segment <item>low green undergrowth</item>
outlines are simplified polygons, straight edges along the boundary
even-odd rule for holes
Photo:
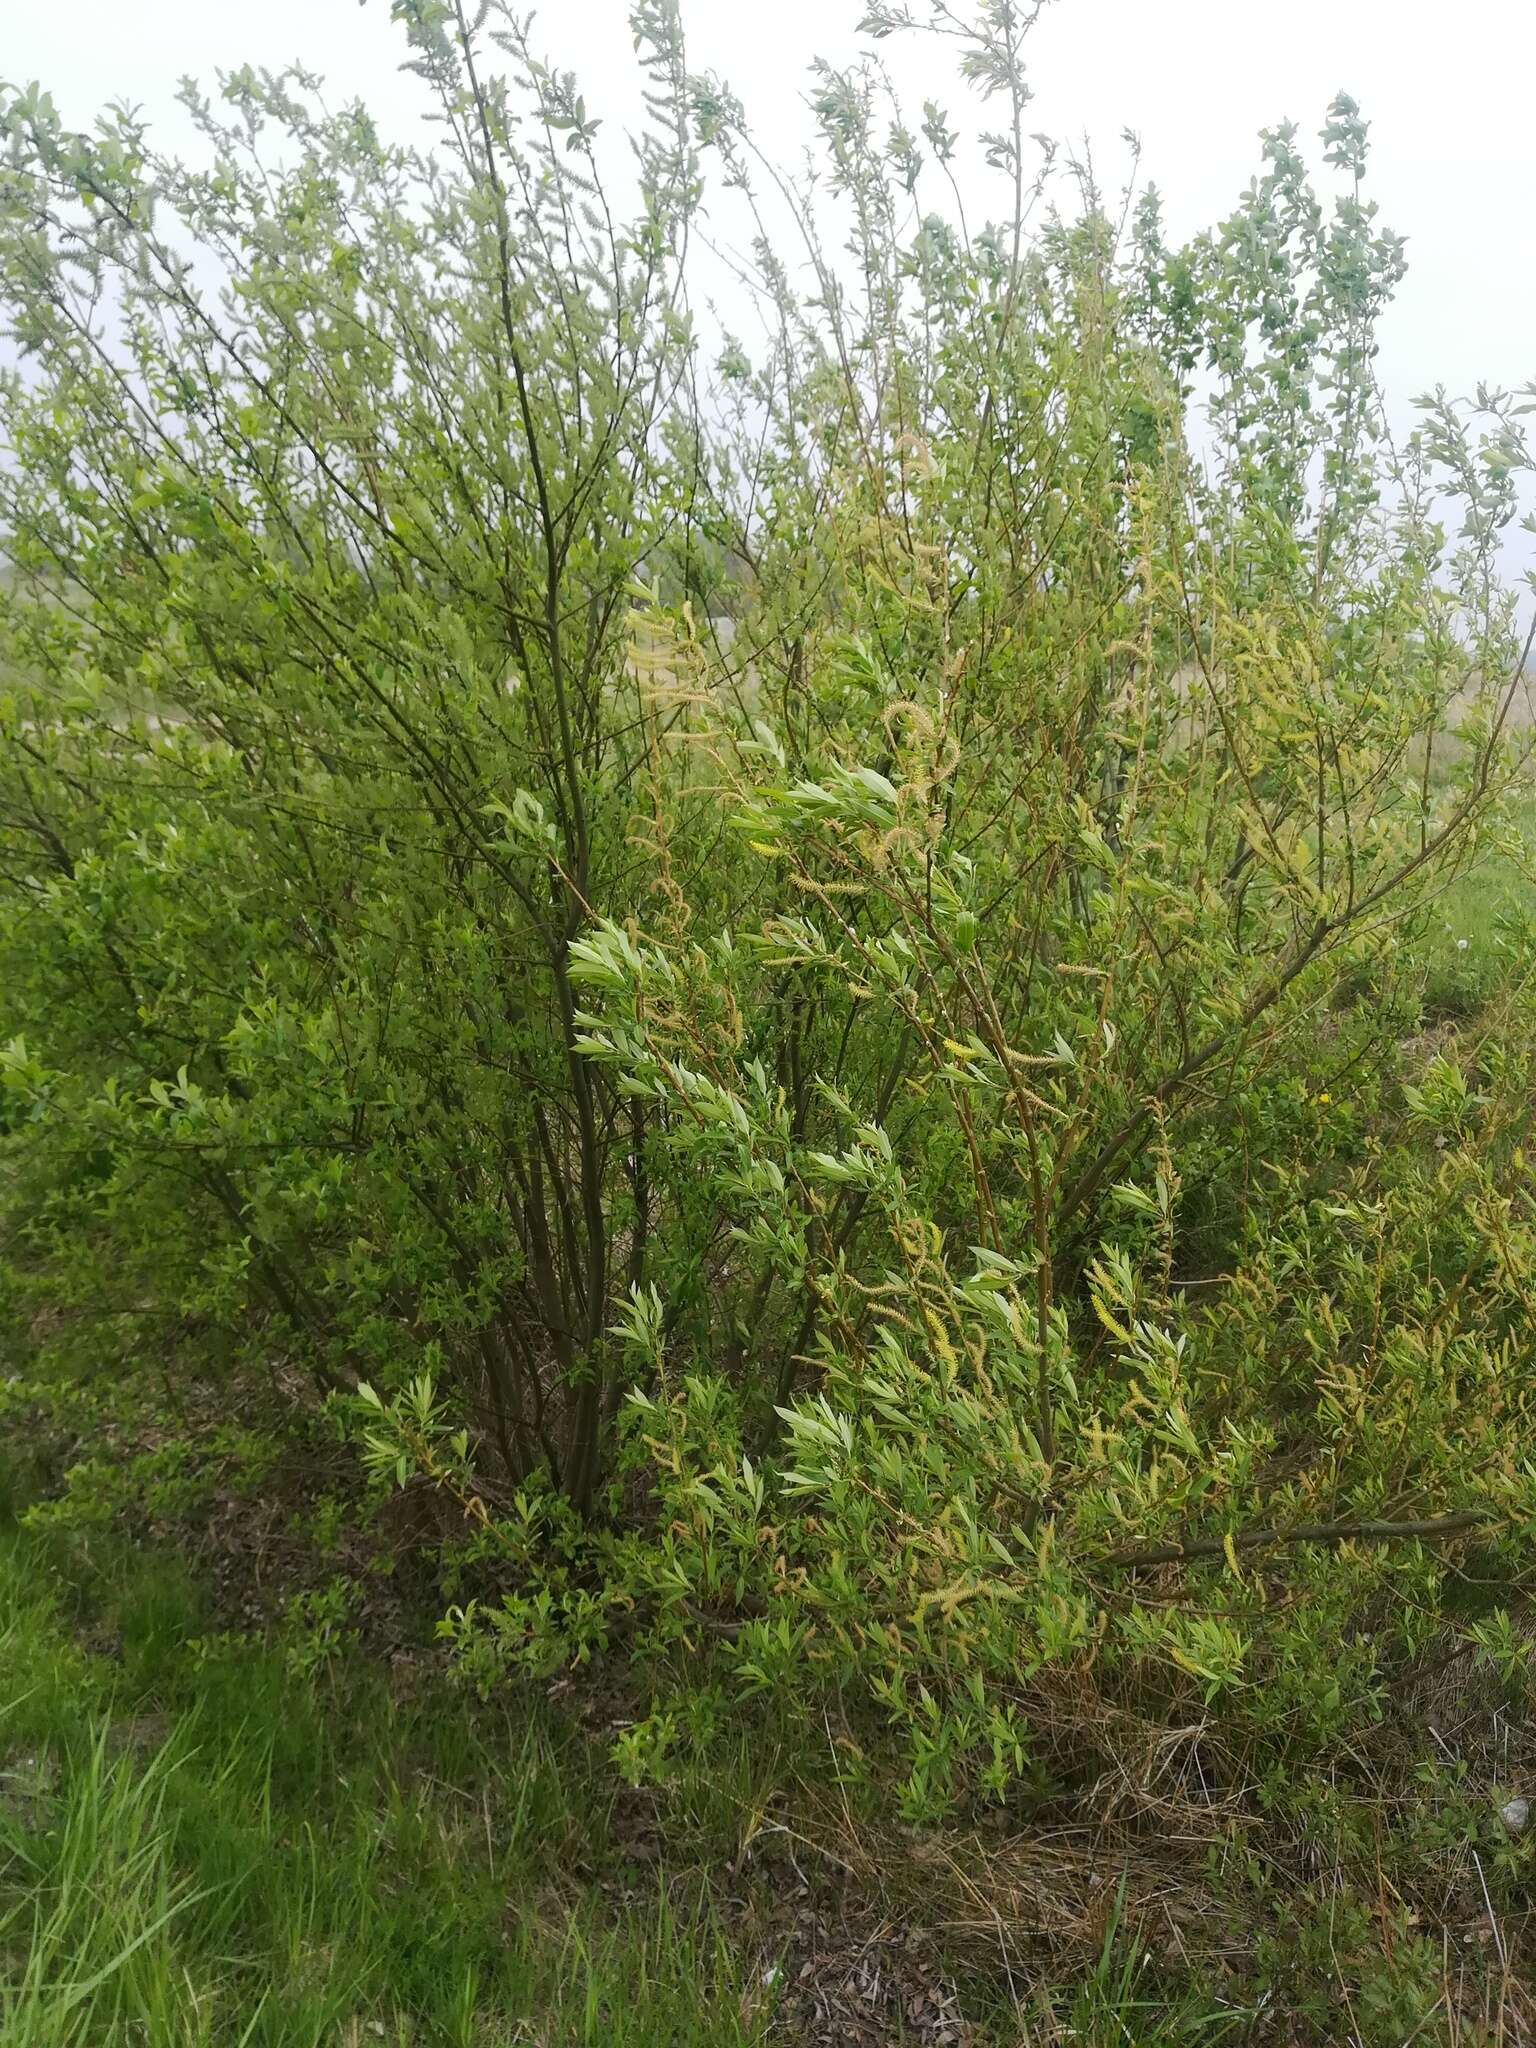
[[[115,1528],[68,1529],[25,1498],[0,1534],[0,2042],[7,2048],[84,2044],[269,2044],[720,2043],[815,2039],[814,2014],[861,2016],[917,2043],[940,2011],[978,2048],[1202,2048],[1202,2044],[1332,2042],[1341,2009],[1360,2043],[1495,2043],[1528,2018],[1520,1959],[1536,1864],[1502,1809],[1536,1778],[1536,1746],[1526,1731],[1528,1642],[1481,1587],[1497,1555],[1474,1554],[1459,1597],[1460,1628],[1399,1676],[1396,1708],[1308,1763],[1222,1783],[1221,1731],[1199,1721],[1132,1757],[1112,1797],[1043,1787],[1007,1811],[892,1832],[886,1802],[844,1769],[847,1749],[755,1702],[694,1758],[675,1754],[659,1791],[624,1794],[608,1762],[614,1731],[523,1685],[482,1702],[423,1647],[381,1663],[348,1642],[320,1650],[304,1625],[222,1629],[201,1580],[166,1547],[129,1544]],[[897,1993],[872,2015],[859,2005],[858,1964],[896,1931]],[[923,1942],[907,2031],[902,1943]]]
[[[72,1550],[64,1572],[52,1547],[5,1530],[0,1539],[0,2034],[6,2048],[206,2044],[455,2044],[746,2043],[761,2040],[768,2010],[760,1975],[717,1929],[695,1886],[690,1906],[650,1868],[626,1862],[591,1755],[523,1701],[513,1713],[472,1712],[438,1685],[412,1704],[356,1659],[299,1677],[281,1647],[243,1638],[200,1641],[205,1619],[194,1589],[174,1565],[111,1545]]]
[[[816,1869],[812,1837],[772,1819],[789,1779],[786,1733],[764,1715],[745,1725],[736,1765],[680,1783],[640,1830],[618,1809],[602,1743],[527,1692],[494,1709],[451,1687],[432,1664],[388,1681],[353,1649],[317,1662],[295,1631],[210,1633],[207,1596],[169,1552],[132,1547],[112,1532],[31,1534],[8,1519],[0,1533],[0,2039],[5,2048],[228,2048],[228,2044],[493,2048],[495,2044],[722,2044],[801,2039],[806,2010],[780,1998],[786,1979],[824,1967],[834,2012],[853,1960],[903,1912],[922,1925],[924,1903],[895,1894],[844,1927],[847,1894],[832,1886],[815,1932],[835,1953],[819,1958],[776,1894],[806,1897],[795,1853],[756,1880],[743,1869],[755,1842],[785,1837]],[[956,1958],[949,2019],[975,2042],[1181,2048],[1231,2039],[1243,2009],[1149,1962],[1113,1889],[1069,1976],[1042,1978],[1040,1959]],[[930,2037],[916,2007],[912,2041]]]

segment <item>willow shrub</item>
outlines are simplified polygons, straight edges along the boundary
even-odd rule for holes
[[[961,37],[962,68],[1000,122],[977,145],[1002,183],[1002,224],[971,230],[944,198],[972,147],[935,103],[908,129],[874,68],[812,72],[822,168],[813,194],[760,158],[728,89],[690,73],[670,0],[635,11],[647,95],[631,190],[610,196],[596,118],[508,12],[403,0],[394,9],[444,123],[434,155],[385,142],[361,107],[325,112],[314,79],[241,73],[186,101],[206,147],[193,168],[162,155],[125,111],[76,136],[35,87],[5,100],[0,279],[20,363],[4,375],[0,969],[12,1402],[49,1407],[77,1433],[76,1501],[112,1487],[110,1445],[146,1436],[186,1464],[241,1451],[253,1473],[326,1405],[351,1418],[382,1481],[427,1474],[469,1517],[458,1566],[506,1591],[456,1608],[444,1626],[483,1679],[628,1644],[656,1675],[655,1711],[623,1740],[637,1773],[753,1689],[897,1729],[912,1812],[1043,1768],[1035,1730],[1221,1697],[1236,1729],[1309,1742],[1363,1711],[1434,1605],[1436,1544],[1486,1519],[1496,1545],[1530,1524],[1523,1113],[1530,1049],[1515,997],[1498,1057],[1402,1077],[1416,1001],[1405,936],[1499,815],[1507,699],[1522,658],[1495,559],[1523,455],[1517,406],[1489,393],[1473,418],[1438,397],[1406,453],[1387,439],[1372,378],[1376,328],[1404,261],[1363,196],[1366,126],[1341,99],[1322,134],[1331,202],[1283,128],[1231,219],[1171,249],[1152,190],[1120,211],[1027,139],[1023,9],[988,0]],[[706,180],[744,239],[760,343],[708,342],[690,310]],[[1454,707],[1464,731],[1449,769],[1431,752]],[[919,27],[877,7],[875,37]]]

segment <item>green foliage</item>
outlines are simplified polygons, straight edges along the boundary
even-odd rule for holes
[[[1021,10],[989,3],[962,37],[962,71],[1004,114],[978,145],[1003,182],[1005,221],[974,230],[937,211],[958,132],[931,106],[918,148],[873,67],[813,74],[827,208],[851,242],[834,256],[808,195],[759,160],[730,91],[690,73],[671,5],[636,12],[647,107],[628,210],[606,190],[586,104],[501,8],[396,7],[446,124],[437,156],[385,144],[360,108],[327,114],[305,74],[225,79],[221,108],[189,92],[204,161],[173,163],[124,112],[75,137],[35,89],[4,102],[0,286],[26,361],[3,378],[6,696],[0,702],[0,970],[10,1401],[79,1432],[78,1496],[126,1438],[165,1510],[186,1508],[232,1401],[250,1404],[248,1458],[340,1423],[371,1486],[435,1489],[457,1519],[446,1635],[481,1685],[627,1651],[647,1699],[617,1751],[635,1781],[710,1750],[744,1698],[837,1725],[850,1785],[885,1784],[907,1820],[1077,1782],[1122,1732],[1211,1718],[1225,1765],[1300,1770],[1385,1712],[1388,1668],[1425,1648],[1450,1543],[1478,1527],[1513,1556],[1536,1522],[1526,1124],[1536,1038],[1518,985],[1498,1039],[1413,1051],[1422,995],[1403,963],[1448,885],[1498,832],[1522,650],[1494,552],[1525,456],[1515,401],[1485,393],[1470,420],[1439,398],[1406,457],[1386,435],[1370,367],[1403,252],[1363,198],[1367,128],[1343,98],[1322,133],[1331,204],[1285,128],[1231,220],[1175,251],[1148,193],[1124,236],[1099,192],[1027,165]],[[747,229],[764,351],[709,341],[688,297],[706,163]],[[310,1592],[298,1659],[321,1667],[346,1632],[345,1602]],[[787,213],[811,279],[773,254],[773,215]],[[1448,542],[1433,491],[1465,515]]]

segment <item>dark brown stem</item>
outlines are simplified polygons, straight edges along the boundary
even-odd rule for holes
[[[1141,1570],[1164,1564],[1225,1556],[1229,1548],[1238,1551],[1305,1543],[1332,1544],[1351,1542],[1439,1541],[1489,1523],[1496,1519],[1489,1510],[1469,1509],[1438,1517],[1415,1520],[1348,1518],[1319,1523],[1256,1527],[1229,1532],[1228,1536],[1193,1538],[1185,1542],[1131,1547],[1108,1555],[1101,1562],[1117,1570]]]

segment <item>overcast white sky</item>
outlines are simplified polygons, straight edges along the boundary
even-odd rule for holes
[[[1536,0],[1053,0],[1031,38],[1030,64],[1037,95],[1032,126],[1069,142],[1087,135],[1111,189],[1124,159],[1117,138],[1129,126],[1143,138],[1143,172],[1162,187],[1173,232],[1188,233],[1226,212],[1257,164],[1257,131],[1290,116],[1313,136],[1335,91],[1352,92],[1372,124],[1372,184],[1386,223],[1409,236],[1410,273],[1383,336],[1382,379],[1404,425],[1411,395],[1437,380],[1465,392],[1479,379],[1515,386],[1536,376]],[[140,102],[169,140],[181,133],[174,84],[187,71],[212,85],[216,70],[245,62],[274,67],[298,56],[325,75],[338,99],[361,95],[392,130],[413,120],[419,88],[396,69],[404,48],[383,0],[132,0],[1,0],[0,76],[43,81],[73,126],[114,97]],[[802,102],[809,56],[847,59],[861,47],[856,31],[864,0],[684,0],[693,66],[723,74],[746,102],[760,141],[791,158],[809,131]],[[583,78],[590,111],[622,128],[636,104],[626,0],[551,0],[537,11],[536,41]],[[882,46],[916,113],[923,95],[940,97],[967,131],[982,119],[964,86],[936,71],[932,44]]]

